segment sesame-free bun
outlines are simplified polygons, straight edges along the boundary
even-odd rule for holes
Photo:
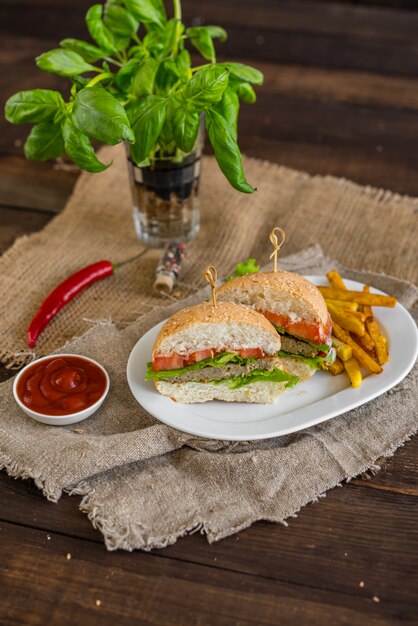
[[[317,287],[300,275],[285,271],[276,272],[262,272],[236,277],[219,288],[217,294],[219,300],[236,302],[260,311],[269,311],[286,315],[291,318],[298,318],[324,326],[328,325],[328,313],[325,301]]]
[[[267,355],[275,355],[280,349],[280,339],[274,328],[264,316],[253,310],[232,302],[218,302],[215,307],[209,303],[204,303],[183,309],[171,316],[163,326],[156,337],[153,349],[153,359],[156,355],[167,356],[174,354],[185,355],[207,349],[213,349],[218,352],[226,350],[236,351],[248,348],[259,348]]]
[[[215,400],[220,400],[228,402],[241,402],[265,404],[274,403],[278,397],[285,389],[286,383],[267,381],[266,382],[258,381],[244,386],[238,389],[229,389],[227,385],[196,382],[176,383],[172,383],[165,381],[156,381],[155,386],[160,393],[179,403],[198,403]]]
[[[317,370],[313,367],[300,359],[294,359],[296,358],[282,356],[281,359],[284,370],[289,373],[293,375],[298,377],[300,382],[310,379],[314,375]]]

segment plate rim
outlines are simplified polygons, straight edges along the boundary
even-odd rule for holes
[[[135,400],[151,415],[160,422],[165,424],[179,431],[194,436],[212,440],[233,441],[251,441],[275,438],[304,430],[344,414],[356,408],[373,400],[395,386],[409,374],[418,356],[418,331],[414,320],[406,308],[398,302],[393,310],[400,312],[415,330],[414,341],[408,362],[401,370],[382,386],[377,385],[377,389],[371,392],[366,399],[361,397],[361,388],[355,389],[349,386],[335,393],[293,410],[277,414],[262,421],[273,422],[290,414],[299,413],[308,407],[321,408],[321,405],[337,395],[349,391],[354,394],[350,403],[343,403],[342,407],[329,410],[325,413],[307,419],[303,426],[297,425],[284,428],[278,428],[267,433],[237,434],[230,435],[214,433],[194,428],[192,420],[190,428],[177,425],[176,420],[161,416],[161,412],[143,404],[137,396],[135,388],[136,382],[131,379],[132,364],[136,356],[136,351],[142,343],[150,334],[157,332],[167,320],[163,320],[154,326],[141,336],[132,348],[127,361],[126,374],[129,388]],[[304,277],[313,282],[326,280],[326,276],[318,274],[305,274]],[[346,278],[344,279],[360,286],[366,284],[353,279]],[[159,402],[162,398],[171,403],[169,398],[162,396],[155,390]],[[374,293],[387,294],[379,289],[371,287]],[[193,404],[179,404],[179,407],[193,407]],[[249,424],[258,423],[255,420]],[[201,417],[202,420],[209,419]],[[254,406],[260,406],[254,403]]]

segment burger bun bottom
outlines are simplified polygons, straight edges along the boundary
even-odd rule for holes
[[[317,371],[316,368],[312,367],[307,363],[301,360],[290,357],[283,357],[282,355],[281,360],[283,365],[283,369],[291,374],[299,377],[299,382],[305,381],[311,378],[315,373]]]
[[[275,402],[280,394],[285,390],[285,383],[283,382],[260,381],[248,384],[238,389],[229,389],[227,385],[221,384],[216,385],[208,383],[195,382],[177,383],[172,383],[165,381],[156,381],[155,385],[157,389],[161,394],[169,397],[174,401],[180,403],[200,403],[208,401],[217,400],[229,402],[240,402],[264,404],[270,404]]]

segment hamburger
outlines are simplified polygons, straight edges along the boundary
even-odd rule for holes
[[[263,314],[274,326],[281,339],[281,348],[277,355],[281,357],[286,370],[304,380],[310,378],[316,370],[333,362],[336,354],[331,345],[332,324],[324,298],[316,286],[300,275],[285,271],[264,272],[236,277],[219,288],[218,293],[218,300],[239,303]]]
[[[272,403],[286,387],[291,387],[298,381],[297,377],[285,371],[280,357],[281,339],[270,322],[260,313],[232,302],[220,302],[216,305],[205,303],[183,309],[169,318],[158,333],[153,347],[152,360],[148,365],[146,380],[153,380],[158,392],[180,403],[192,403],[219,400],[234,402]]]

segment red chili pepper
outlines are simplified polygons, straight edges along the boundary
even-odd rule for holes
[[[83,290],[98,280],[105,278],[113,274],[115,269],[138,258],[147,252],[147,248],[136,256],[118,264],[113,264],[107,260],[103,260],[92,264],[80,270],[68,278],[54,289],[44,301],[31,322],[28,331],[28,344],[32,349],[35,345],[40,334],[47,325],[63,307]]]

